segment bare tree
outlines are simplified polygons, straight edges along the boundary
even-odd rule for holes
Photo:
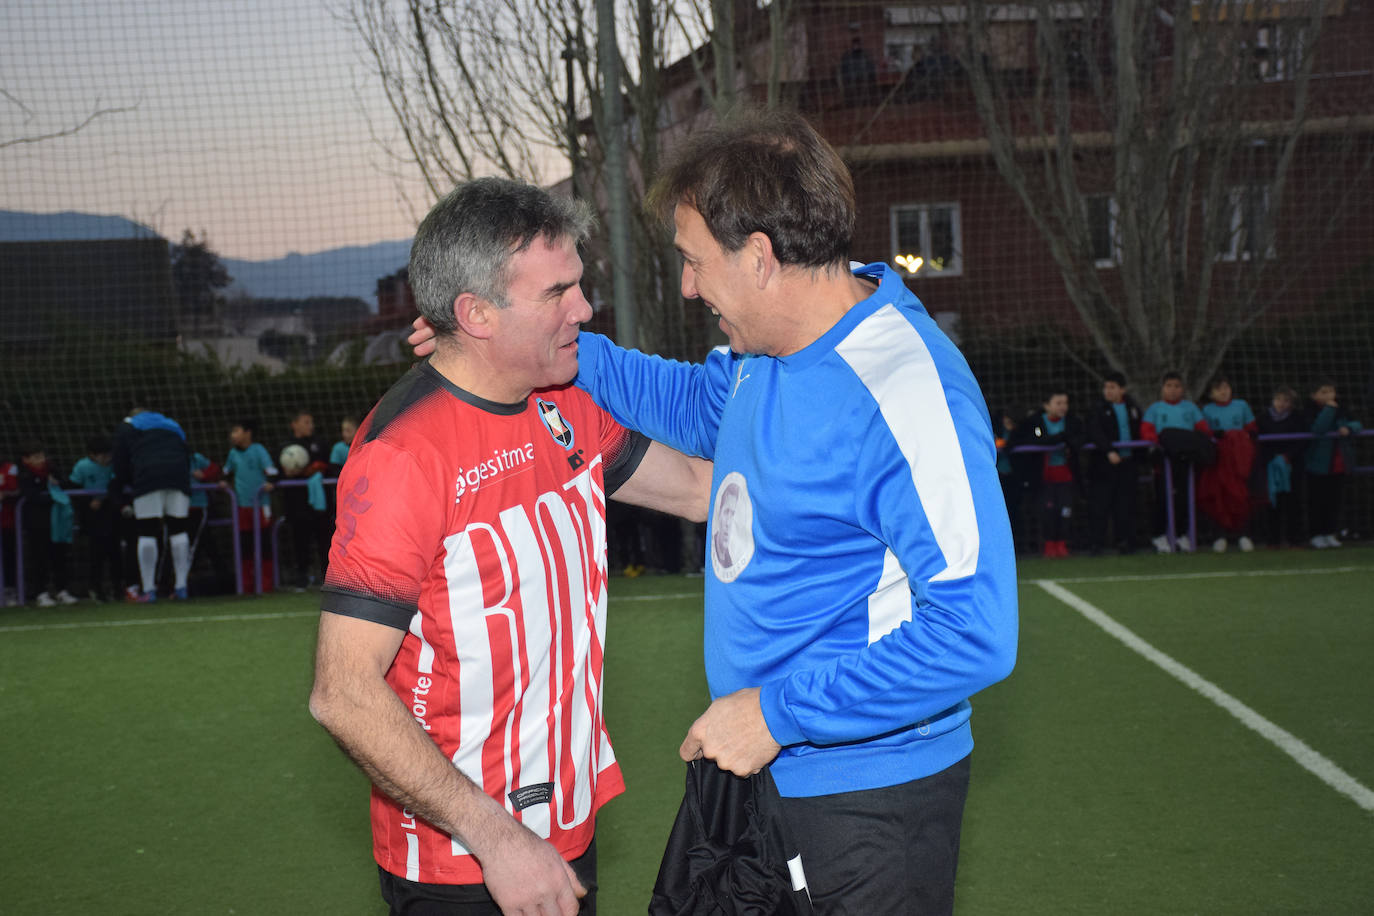
[[[964,5],[941,7],[942,28],[969,81],[994,161],[1046,242],[1091,343],[1076,354],[1087,364],[1098,364],[1097,354],[1135,380],[1156,379],[1167,369],[1177,369],[1196,386],[1206,384],[1237,337],[1284,297],[1312,254],[1330,239],[1350,210],[1346,182],[1367,178],[1371,154],[1348,139],[1359,135],[1347,113],[1320,107],[1312,77],[1327,25],[1328,0],[1303,5],[1302,15],[1268,23],[1256,21],[1229,0],[1166,4],[1145,0],[1069,4],[1032,0],[1016,8],[1034,13],[1022,21],[1008,21],[1005,7],[974,0]],[[1304,207],[1292,207],[1295,162],[1303,162]]]
[[[13,137],[0,137],[0,149],[14,146],[40,143],[74,135],[98,120],[104,117],[136,110],[137,105],[120,107],[102,107],[98,98],[90,111],[79,120],[60,128],[32,133],[22,133]],[[34,112],[18,98],[0,86],[0,98],[21,113],[26,124],[32,121],[36,116]]]
[[[781,62],[761,78],[751,75],[734,50],[734,0],[637,0],[618,23],[612,41],[599,41],[595,0],[351,0],[340,15],[361,39],[365,60],[383,89],[394,122],[395,138],[381,142],[395,162],[418,170],[432,198],[442,195],[457,182],[490,173],[546,184],[575,164],[573,186],[607,214],[607,148],[628,153],[626,165],[613,166],[618,177],[628,177],[637,340],[626,342],[673,355],[688,355],[677,285],[679,265],[666,233],[640,206],[645,181],[655,175],[666,129],[675,128],[677,116],[666,105],[671,88],[662,76],[679,56],[690,53],[694,62],[714,61],[696,75],[711,108],[720,111],[743,83],[781,80]],[[596,294],[608,291],[612,255],[599,238],[588,261],[588,284]],[[618,128],[607,121],[606,92],[624,96],[625,124]],[[607,89],[601,57],[610,48],[615,55],[620,84]],[[786,0],[772,16],[781,29],[792,0]],[[378,139],[390,133],[373,125]],[[568,104],[575,110],[571,130]]]

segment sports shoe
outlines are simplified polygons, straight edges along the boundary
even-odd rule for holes
[[[49,592],[45,591],[37,596],[35,600],[36,605],[40,607],[52,607],[56,606],[57,602]]]
[[[1228,546],[1227,539],[1223,537],[1220,537],[1215,540],[1212,545],[1212,550],[1218,553],[1222,553],[1226,552]]]
[[[1252,552],[1255,546],[1252,540],[1247,536],[1241,536],[1238,540],[1239,549],[1243,552]]]
[[[1168,539],[1165,535],[1159,535],[1152,539],[1151,543],[1153,544],[1157,552],[1162,554],[1172,552]]]
[[[56,601],[64,605],[72,605],[78,603],[78,599],[64,588],[55,596]]]
[[[125,588],[124,593],[124,601],[131,603],[141,603],[139,587],[135,585],[130,585]]]
[[[155,603],[157,599],[156,590],[149,590],[151,591],[144,592],[132,599],[134,603]]]
[[[1177,538],[1176,541],[1179,552],[1191,552],[1192,546],[1188,537],[1185,535]]]
[[[1324,535],[1318,535],[1311,538],[1309,544],[1316,549],[1325,549],[1329,547],[1328,538]]]
[[[1326,535],[1325,538],[1328,548],[1337,548],[1343,546],[1341,541],[1334,535]]]
[[[175,588],[173,599],[179,601],[184,601],[189,599],[188,589],[185,587]]]

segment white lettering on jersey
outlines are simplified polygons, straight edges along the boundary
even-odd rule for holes
[[[455,480],[455,505],[459,503],[465,494],[471,491],[475,492],[484,481],[491,481],[530,469],[535,453],[533,442],[528,442],[513,449],[493,449],[491,458],[484,460],[469,468],[460,468]]]
[[[605,573],[605,496],[590,472],[602,460],[598,457],[562,487],[538,496],[531,513],[522,504],[500,511],[497,524],[476,523],[445,539],[445,565],[463,711],[454,765],[507,808],[538,836],[550,838],[556,810],[559,829],[571,829],[591,815],[593,801],[592,778],[614,760],[604,742],[599,741],[601,684],[594,671],[600,667],[606,603],[604,585],[593,595],[594,569]],[[551,782],[553,802],[526,806],[516,813],[509,797],[510,791]],[[470,854],[458,840],[452,840],[453,855]]]

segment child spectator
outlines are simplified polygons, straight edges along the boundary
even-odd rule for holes
[[[4,587],[0,602],[4,606],[13,606],[20,603],[15,584],[17,580],[15,563],[16,537],[15,509],[18,497],[19,464],[15,462],[0,460],[0,563],[2,563]]]
[[[114,471],[112,465],[113,441],[107,436],[96,435],[88,438],[86,443],[87,455],[74,465],[71,474],[72,483],[78,488],[99,490],[100,494],[83,498],[77,503],[81,530],[86,536],[88,558],[87,590],[90,598],[100,604],[111,599],[123,585],[122,558],[118,535],[118,507],[106,494]]]
[[[997,468],[1015,546],[1020,550],[1022,534],[1021,509],[1024,491],[1024,482],[1013,465],[1011,441],[1017,427],[1017,421],[1010,411],[1004,408],[990,411],[994,421],[994,433],[997,452]]]
[[[223,476],[221,467],[199,451],[193,451],[190,458],[190,471],[193,483],[190,502],[191,516],[191,530],[199,532],[202,528],[208,509],[208,492],[197,485],[215,483]]]
[[[1069,397],[1062,387],[1051,388],[1039,414],[1033,414],[1020,424],[1013,437],[1015,445],[1063,446],[1051,451],[1020,453],[1040,517],[1042,549],[1044,557],[1069,557],[1067,542],[1077,479],[1077,451],[1085,440],[1082,420],[1069,413]]]
[[[1162,449],[1166,458],[1155,460],[1156,504],[1155,530],[1160,533],[1151,541],[1158,552],[1165,553],[1173,550],[1169,540],[1168,507],[1173,500],[1176,523],[1184,517],[1188,508],[1186,496],[1187,492],[1178,463],[1210,464],[1215,456],[1215,448],[1211,441],[1211,430],[1203,414],[1196,404],[1186,398],[1182,375],[1172,371],[1164,375],[1161,382],[1160,399],[1148,406],[1141,420],[1141,437]],[[1163,467],[1163,460],[1174,462],[1173,491],[1169,493]],[[1186,534],[1174,540],[1181,551],[1192,551],[1192,546]]]
[[[238,523],[240,532],[241,564],[244,590],[254,590],[253,539],[254,508],[263,487],[269,492],[273,488],[268,478],[276,476],[277,471],[268,452],[261,444],[254,441],[257,421],[245,419],[234,424],[229,433],[231,449],[223,466],[225,476],[232,479],[232,487],[237,501]],[[273,566],[270,556],[263,556],[261,569],[262,590],[267,593],[273,590]],[[268,499],[263,499],[256,516],[264,533],[270,530],[271,507]],[[221,481],[219,486],[228,489],[230,485],[228,481]]]
[[[1339,512],[1345,477],[1354,465],[1351,435],[1362,430],[1362,425],[1356,421],[1338,404],[1336,387],[1332,381],[1322,380],[1313,386],[1309,407],[1310,432],[1315,436],[1306,451],[1305,469],[1308,486],[1310,523],[1313,534],[1310,543],[1316,549],[1340,547],[1341,543],[1336,536],[1339,530]]]
[[[27,584],[30,590],[38,590],[34,602],[40,607],[53,607],[60,603],[68,605],[77,603],[77,599],[67,589],[67,568],[70,543],[70,499],[60,490],[61,482],[56,470],[49,462],[43,447],[34,441],[21,446],[18,480],[20,497],[24,499],[19,522],[23,530],[26,557],[29,561]],[[67,513],[62,512],[64,502]]]
[[[1119,553],[1128,554],[1135,550],[1136,515],[1139,481],[1138,456],[1141,450],[1128,447],[1115,447],[1115,442],[1141,439],[1142,410],[1129,395],[1125,377],[1122,373],[1113,371],[1103,377],[1102,398],[1087,419],[1087,434],[1096,447],[1091,454],[1092,540],[1094,553],[1108,547],[1108,524],[1110,519]]]
[[[291,437],[283,445],[283,450],[296,444],[304,449],[309,457],[307,463],[300,467],[279,467],[282,478],[306,483],[306,486],[279,487],[285,520],[292,536],[293,582],[296,591],[303,591],[314,582],[310,572],[312,552],[317,555],[321,582],[325,574],[333,531],[333,516],[329,513],[321,477],[314,476],[327,469],[326,453],[323,445],[315,435],[313,415],[309,411],[299,410],[292,415],[290,422]]]
[[[359,422],[352,416],[346,416],[341,421],[340,425],[341,439],[333,444],[329,456],[330,476],[337,477],[348,456],[353,439],[356,434]]]
[[[1219,536],[1212,542],[1214,552],[1225,552],[1229,540],[1234,540],[1243,552],[1253,551],[1253,541],[1244,533],[1249,521],[1251,508],[1249,481],[1255,454],[1254,436],[1259,432],[1255,417],[1247,401],[1233,397],[1233,389],[1227,377],[1218,374],[1209,388],[1210,400],[1201,410],[1218,442],[1216,464],[1202,472],[1198,490],[1198,505],[1219,528]]]
[[[209,513],[209,493],[202,485],[217,484],[223,477],[223,468],[199,451],[193,451],[190,460],[192,483],[189,518],[189,527],[192,534],[192,566],[197,554],[202,552],[201,547],[206,544],[204,554],[208,556],[217,578],[225,571],[221,555],[211,545],[212,541],[205,538],[206,527]]]
[[[1258,456],[1252,474],[1252,488],[1264,508],[1265,529],[1269,546],[1274,548],[1299,543],[1298,522],[1300,514],[1296,503],[1297,477],[1301,471],[1301,459],[1308,443],[1307,439],[1265,440],[1264,436],[1303,433],[1309,432],[1309,424],[1299,407],[1298,395],[1291,387],[1279,386],[1274,390],[1270,405],[1256,416],[1257,429],[1260,436]]]

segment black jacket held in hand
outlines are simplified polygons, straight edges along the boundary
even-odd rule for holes
[[[813,911],[803,877],[794,890],[793,870],[801,877],[800,857],[783,820],[777,788],[767,767],[753,777],[741,778],[722,770],[708,760],[688,762],[684,798],[668,840],[648,911],[650,916],[807,916]]]

